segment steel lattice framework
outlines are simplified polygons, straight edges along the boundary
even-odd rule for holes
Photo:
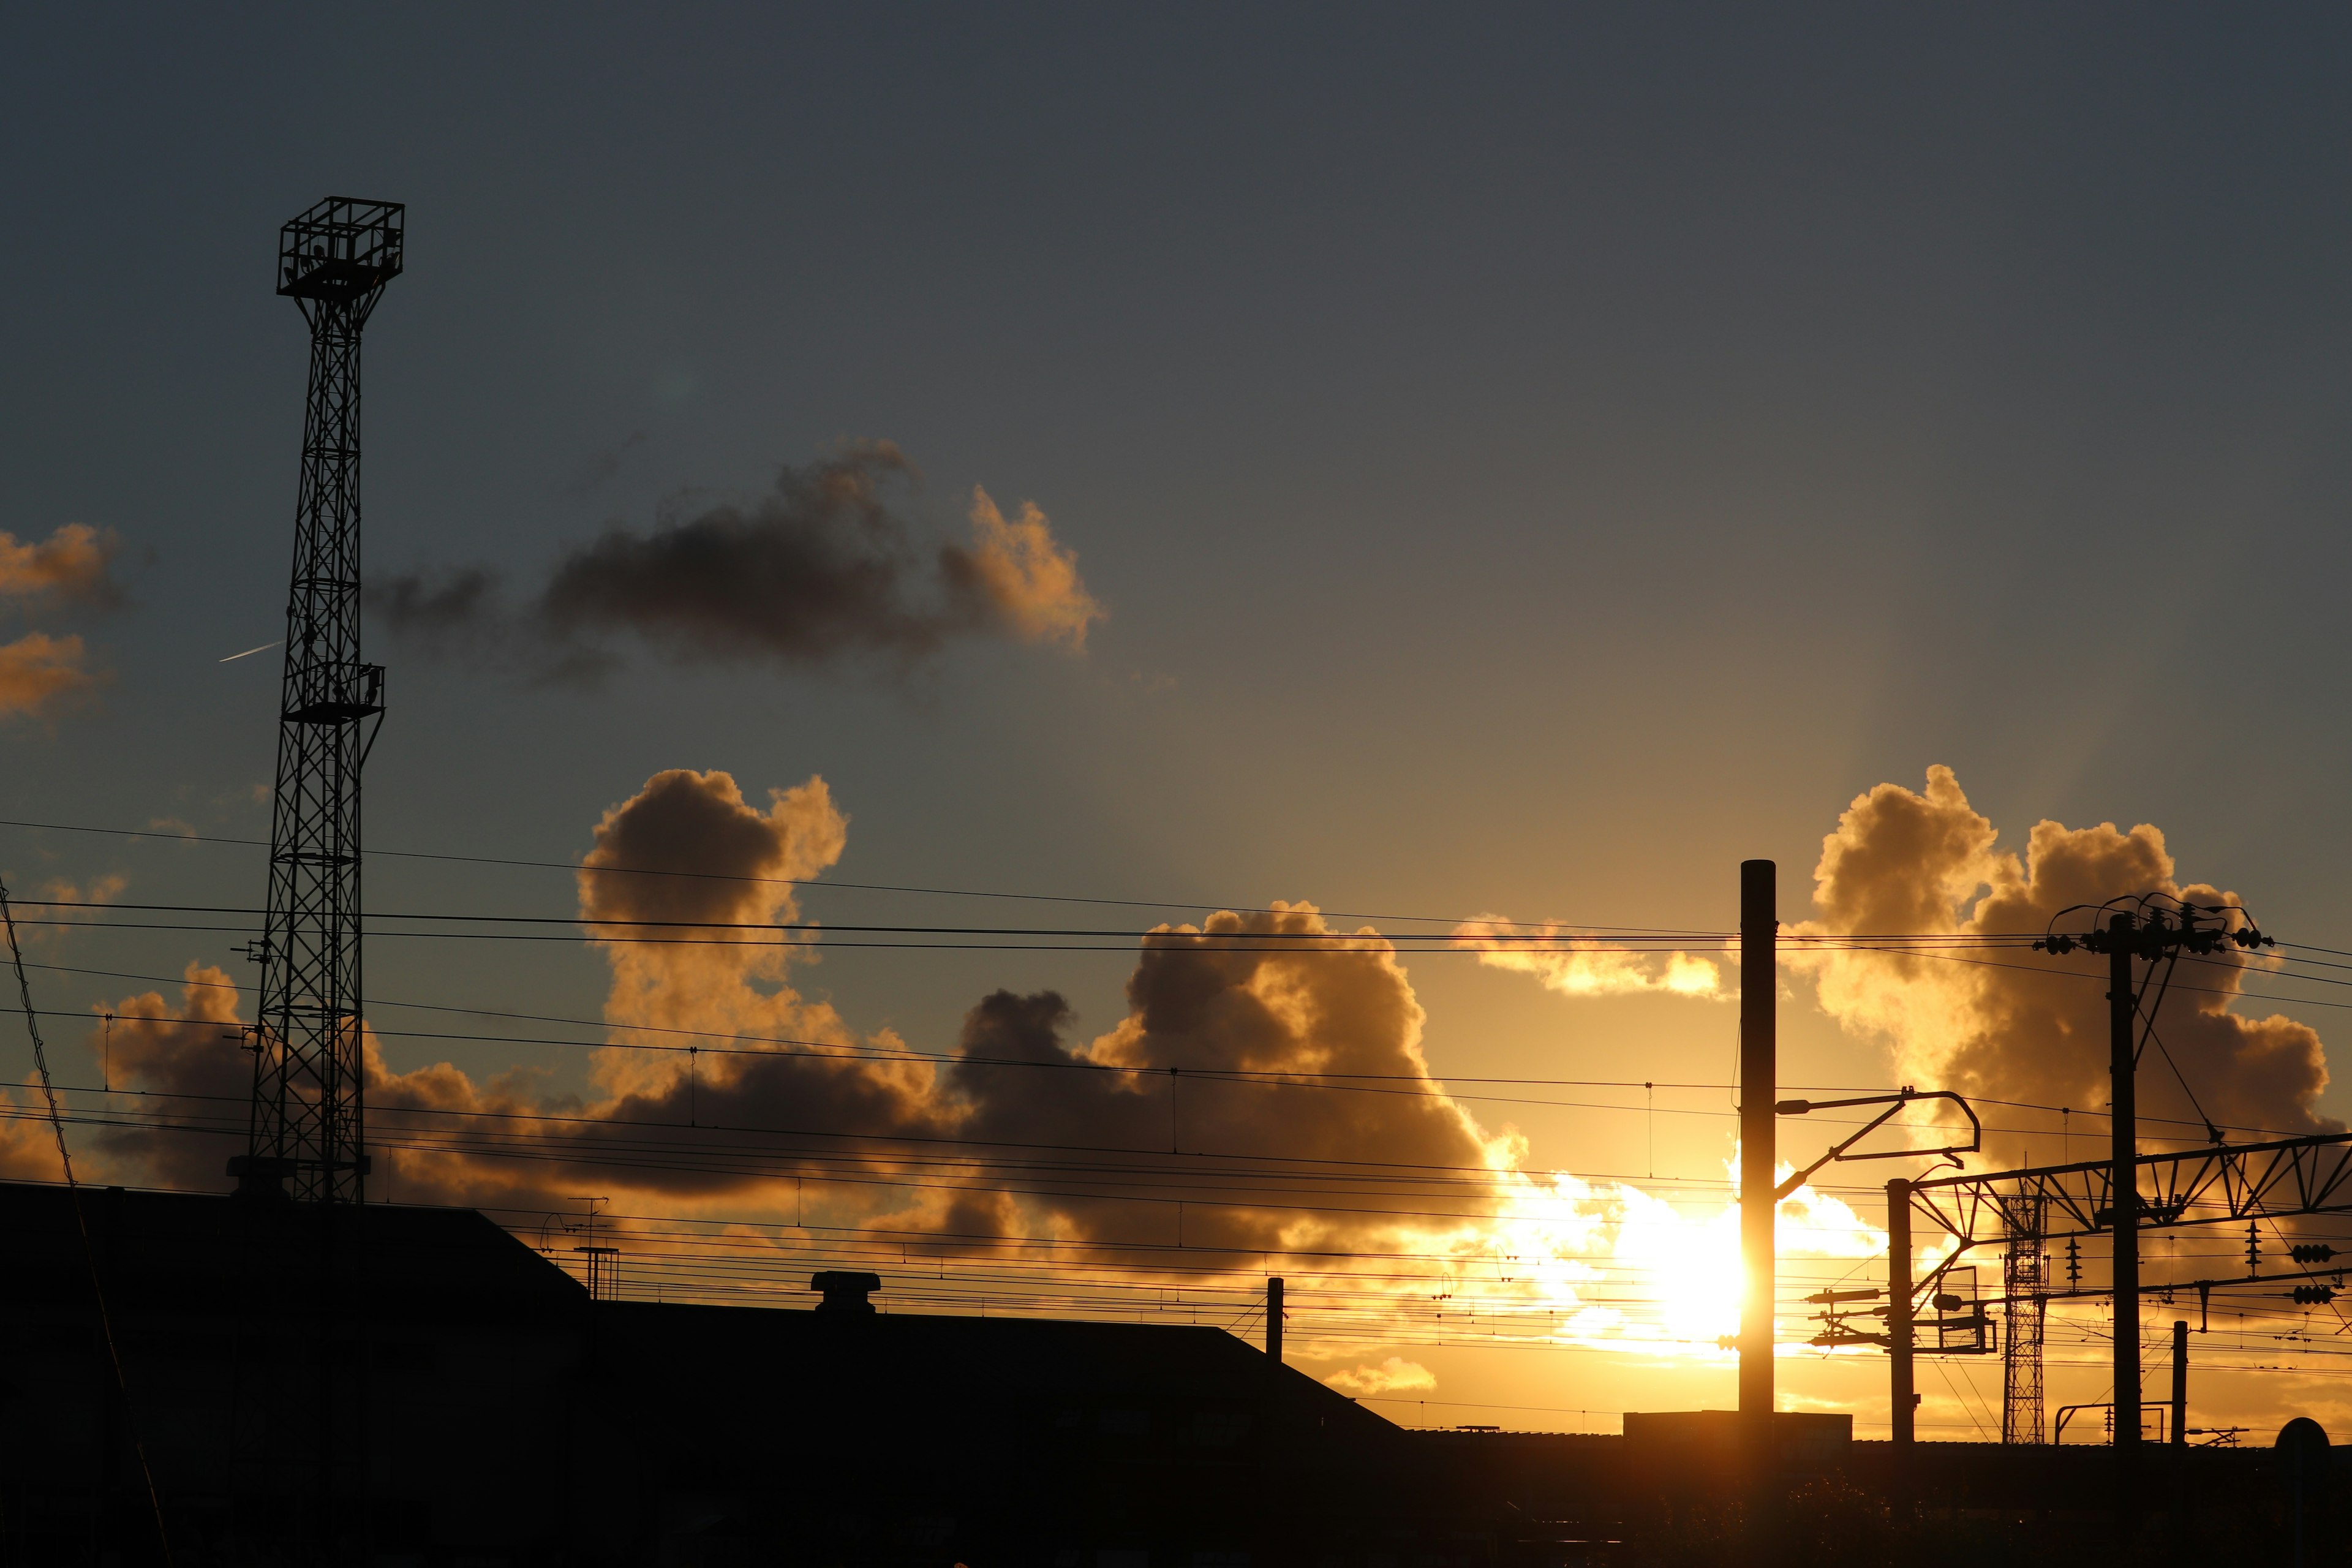
[[[385,285],[402,270],[402,205],[331,196],[283,226],[277,292],[296,300],[312,332],[294,554],[288,611],[266,927],[257,954],[262,963],[247,1155],[231,1165],[249,1188],[289,1184],[293,1197],[321,1203],[360,1202],[364,1185],[361,923],[361,769],[383,710],[383,669],[361,658],[361,338]]]
[[[2141,1234],[2184,1226],[2277,1220],[2301,1215],[2352,1212],[2352,1132],[2138,1156],[2135,1163],[2137,1229]],[[2110,1230],[2114,1214],[2112,1167],[2103,1161],[2033,1169],[1929,1179],[1910,1184],[1913,1215],[1952,1237],[1954,1251],[1914,1287],[1914,1297],[1931,1295],[1942,1276],[1974,1248],[2008,1241],[2008,1215],[2022,1201],[2042,1205],[2044,1240],[2098,1236]]]
[[[2037,1194],[2028,1193],[2004,1198],[2002,1207],[2009,1241],[2003,1268],[2005,1324],[2002,1345],[2004,1375],[2003,1444],[2040,1444],[2043,1439],[2043,1346],[2047,1308],[2047,1252],[2044,1238],[2046,1205]]]

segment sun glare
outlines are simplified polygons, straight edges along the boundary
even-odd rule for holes
[[[1716,1362],[1730,1360],[1729,1340],[1738,1332],[1742,1277],[1735,1155],[1721,1192],[1675,1202],[1628,1184],[1514,1173],[1508,1216],[1483,1236],[1475,1267],[1487,1277],[1479,1294],[1552,1322],[1543,1340],[1663,1357]],[[1832,1284],[1851,1285],[1874,1278],[1873,1261],[1885,1258],[1886,1236],[1842,1199],[1804,1185],[1780,1203],[1775,1223],[1780,1281],[1777,1339],[1784,1354],[1811,1353],[1802,1296]]]

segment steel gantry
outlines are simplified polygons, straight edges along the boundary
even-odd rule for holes
[[[2134,1163],[2139,1235],[2192,1225],[2274,1221],[2307,1215],[2352,1212],[2352,1132],[2137,1156]],[[2105,1161],[1995,1173],[1952,1175],[1907,1183],[1915,1237],[1922,1222],[1954,1240],[1954,1251],[1913,1284],[1916,1299],[1976,1248],[2008,1243],[2008,1215],[2021,1199],[2040,1205],[2044,1241],[2105,1235],[2114,1226],[2114,1168]]]
[[[1955,1273],[2017,1245],[2019,1215],[2031,1214],[2034,1247],[2111,1234],[2116,1221],[2114,1167],[2105,1160],[1887,1184],[1890,1279],[1884,1336],[1834,1325],[1819,1343],[1883,1343],[1889,1349],[1895,1442],[1912,1441],[1916,1355],[1990,1351],[1990,1342],[1952,1331],[1983,1322],[1990,1307],[2018,1305],[2037,1313],[2052,1300],[2116,1296],[2113,1289],[2048,1281],[1996,1298],[1959,1298],[1948,1287]],[[2283,1224],[2318,1215],[2352,1214],[2352,1131],[2137,1156],[2132,1163],[2136,1223],[2132,1241],[2191,1226]],[[2292,1246],[2294,1269],[2264,1271],[2252,1247],[2243,1275],[2165,1279],[2151,1287],[2165,1291],[2196,1290],[2203,1304],[2216,1289],[2310,1280],[2343,1272],[2329,1246]],[[1947,1238],[1950,1247],[1932,1268],[1914,1278],[1915,1241],[1923,1246]],[[2137,1340],[2136,1311],[2118,1317],[2116,1338]]]

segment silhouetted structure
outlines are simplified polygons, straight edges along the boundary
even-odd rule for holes
[[[361,333],[385,285],[403,269],[404,209],[399,204],[327,198],[282,228],[277,291],[296,300],[312,331],[294,556],[288,605],[267,921],[257,952],[261,968],[248,1153],[231,1172],[261,1187],[290,1181],[293,1195],[311,1201],[359,1201],[364,1179],[361,1003],[361,766],[383,706],[383,669],[361,660]]]
[[[1228,1568],[1726,1562],[1749,1488],[1729,1411],[1627,1418],[1627,1436],[1404,1431],[1223,1331],[1192,1327],[916,1315],[853,1310],[878,1276],[824,1275],[815,1311],[595,1300],[555,1263],[476,1213],[335,1205],[353,1230],[340,1285],[375,1302],[355,1352],[374,1376],[365,1527],[372,1561],[385,1565],[871,1568]],[[310,1205],[115,1190],[82,1194],[181,1568],[320,1558],[252,1551],[239,1510],[299,1508],[307,1476],[278,1475],[275,1491],[246,1496],[220,1433],[241,1396],[308,1380],[300,1354],[246,1358],[236,1332],[247,1282],[309,1251]],[[64,1189],[0,1183],[0,1230],[12,1238],[12,1267],[0,1274],[0,1327],[16,1351],[0,1383],[0,1564],[150,1563],[153,1546]],[[1795,1562],[1937,1563],[2105,1563],[2113,1449],[1936,1443],[1910,1448],[1917,1506],[1889,1507],[1895,1447],[1850,1441],[1844,1417],[1780,1414],[1769,1478]],[[2165,1479],[2183,1543],[2286,1562],[2299,1520],[2309,1562],[2340,1560],[2328,1513],[2336,1455],[2300,1430],[2287,1448],[2164,1450]]]
[[[361,336],[373,308],[403,265],[404,210],[399,205],[329,197],[282,227],[276,291],[295,300],[312,331],[295,542],[289,595],[265,929],[251,951],[260,964],[247,1149],[228,1169],[255,1203],[290,1196],[316,1213],[299,1225],[282,1215],[267,1222],[289,1234],[247,1256],[238,1364],[276,1369],[240,1388],[223,1446],[239,1468],[236,1492],[253,1500],[279,1489],[289,1468],[307,1468],[310,1485],[297,1507],[236,1510],[249,1553],[302,1546],[310,1560],[335,1564],[364,1554],[365,1442],[367,1366],[352,1338],[366,1296],[347,1288],[357,1264],[337,1251],[362,1241],[361,1228],[334,1211],[362,1202],[367,1168],[364,1148],[361,915],[361,770],[383,710],[383,669],[361,658]],[[307,1357],[308,1380],[292,1377],[291,1364]]]
[[[377,1562],[631,1564],[1272,1562],[1317,1541],[1369,1542],[1418,1528],[1398,1427],[1220,1329],[876,1313],[874,1274],[820,1274],[816,1311],[596,1300],[553,1262],[475,1212],[339,1205],[338,1288],[372,1302],[351,1352],[372,1373],[365,1527]],[[311,1262],[316,1208],[250,1196],[86,1191],[141,1428],[158,1477],[180,1563],[320,1560],[317,1552],[265,1556],[253,1519],[301,1513],[310,1477],[298,1468],[257,1489],[220,1438],[241,1402],[268,1401],[310,1387],[307,1346],[253,1354],[237,1332],[251,1282]],[[18,1348],[8,1380],[5,1490],[0,1492],[0,1560],[12,1563],[142,1563],[151,1547],[121,1417],[92,1327],[89,1283],[65,1190],[0,1183],[0,1221],[16,1264],[0,1276],[0,1324]]]
[[[2032,1445],[2042,1442],[2044,1394],[2043,1360],[2047,1308],[2046,1195],[2029,1190],[2002,1199],[2003,1217],[2009,1238],[2003,1262],[2004,1331],[2001,1340],[2004,1392],[2002,1432],[2003,1443]]]
[[[446,1542],[478,1557],[523,1561],[563,1529],[567,1456],[561,1439],[577,1394],[587,1321],[585,1293],[559,1268],[473,1211],[299,1205],[240,1197],[82,1189],[81,1193],[139,1425],[163,1497],[177,1564],[328,1562],[328,1532],[394,1559]],[[10,1239],[10,1267],[0,1274],[0,1321],[14,1350],[5,1373],[5,1462],[0,1539],[11,1564],[144,1563],[152,1549],[121,1410],[94,1326],[89,1282],[65,1189],[0,1184],[0,1232]],[[339,1519],[313,1517],[315,1474],[299,1460],[315,1407],[318,1345],[306,1335],[258,1336],[247,1327],[278,1291],[308,1302],[320,1289],[369,1297],[366,1328],[337,1344],[340,1372],[366,1369],[374,1380],[366,1509],[348,1499]],[[257,1447],[230,1436],[281,1419],[294,1422],[293,1458],[275,1468],[255,1465]],[[315,1278],[321,1212],[341,1225],[331,1279]]]

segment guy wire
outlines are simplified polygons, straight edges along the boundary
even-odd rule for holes
[[[101,1331],[123,1405],[126,1428],[139,1463],[159,1542],[167,1568],[173,1563],[171,1543],[153,1474],[142,1439],[69,1152],[59,1102],[54,1087],[5,880],[0,879],[0,924],[5,924],[6,938],[17,982],[22,1009],[34,1053],[91,1286]]]

